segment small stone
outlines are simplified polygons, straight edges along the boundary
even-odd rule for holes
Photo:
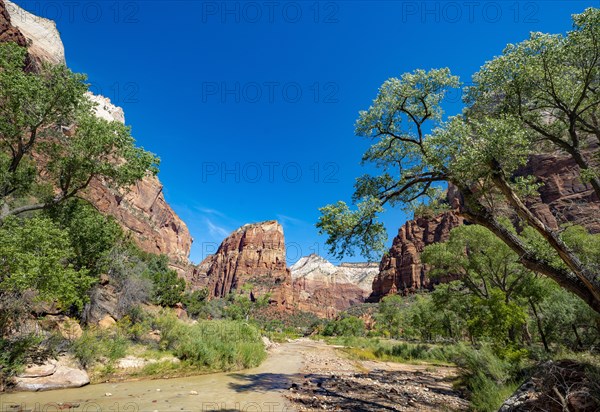
[[[194,390],[191,390],[190,393],[190,395],[198,395],[198,392]]]
[[[112,395],[112,393],[108,392],[106,394],[105,392],[105,397],[111,397]]]

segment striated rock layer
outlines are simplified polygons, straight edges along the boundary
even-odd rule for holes
[[[259,297],[269,292],[271,303],[281,307],[291,308],[293,299],[291,285],[292,281],[290,272],[286,264],[286,256],[284,234],[282,226],[276,221],[263,222],[245,225],[236,230],[223,241],[214,255],[209,256],[199,265],[192,272],[188,279],[194,288],[207,288],[211,297],[218,298],[224,297],[231,293],[240,293],[247,287],[252,297]]]
[[[380,272],[373,281],[372,292],[368,300],[374,302],[389,294],[414,292],[420,289],[430,289],[433,285],[427,274],[427,267],[421,263],[420,255],[424,248],[432,243],[443,242],[447,240],[452,229],[463,224],[464,220],[454,212],[450,211],[431,219],[419,218],[406,222],[399,230],[398,235],[394,238],[392,246],[389,251],[382,259],[379,266]]]
[[[93,180],[84,196],[102,212],[113,216],[127,232],[131,233],[133,238],[142,249],[148,252],[168,255],[173,265],[178,268],[187,264],[192,241],[188,228],[167,203],[163,194],[163,186],[155,176],[148,176],[129,189],[117,191],[109,187],[101,180]],[[43,62],[58,64],[65,64],[64,47],[54,22],[31,14],[8,0],[0,0],[0,41],[13,41],[21,45],[28,46],[30,62],[35,70]],[[107,120],[125,122],[123,110],[111,103],[109,99],[89,93],[88,98],[97,104],[97,116]]]
[[[527,205],[545,224],[554,229],[567,222],[583,225],[592,233],[600,233],[600,203],[591,186],[581,181],[578,167],[569,156],[559,153],[545,153],[531,156],[526,166],[519,173],[525,175],[535,175],[542,185],[538,191],[540,196],[527,200]],[[376,302],[388,294],[413,292],[419,289],[429,289],[433,286],[427,275],[427,269],[420,261],[420,254],[426,245],[447,240],[450,230],[464,223],[456,211],[451,211],[431,219],[417,219],[409,221],[400,229],[387,255],[383,257],[380,266],[380,272],[373,282],[373,290],[368,300]],[[448,199],[454,210],[460,209],[460,195],[454,187],[449,187]]]
[[[325,259],[315,254],[311,255],[302,258],[290,267],[293,281],[294,292],[297,297],[295,301],[298,309],[312,312],[325,317],[330,317],[356,304],[362,303],[369,295],[372,283],[379,270],[377,263],[342,263],[337,267]]]
[[[590,184],[583,183],[579,176],[579,168],[569,156],[557,153],[543,154],[531,156],[527,165],[523,170],[521,174],[528,175],[532,174],[538,177],[538,181],[544,185],[539,188],[539,197],[529,200],[528,205],[545,224],[554,229],[566,222],[572,222],[583,226],[593,233],[600,233],[600,202]]]

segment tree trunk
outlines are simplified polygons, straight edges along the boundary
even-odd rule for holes
[[[546,337],[541,319],[539,316],[534,303],[530,298],[529,302],[535,317],[538,329],[544,348],[546,352],[550,352],[548,343]]]

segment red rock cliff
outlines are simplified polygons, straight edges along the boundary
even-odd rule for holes
[[[276,221],[267,221],[259,223],[245,225],[235,231],[222,242],[215,254],[208,257],[198,266],[194,270],[189,279],[194,288],[206,287],[211,297],[221,298],[226,296],[230,293],[241,292],[243,285],[252,285],[252,295],[257,297],[267,293],[271,293],[271,302],[283,307],[288,307],[292,304],[291,281],[291,275],[286,263],[286,256],[284,235],[282,226]]]
[[[405,293],[414,292],[420,289],[428,289],[432,286],[430,280],[427,276],[427,268],[421,263],[420,255],[425,247],[433,243],[446,241],[452,229],[463,224],[463,219],[453,212],[449,211],[432,219],[420,218],[406,222],[399,230],[388,253],[383,257],[380,263],[380,271],[373,282],[373,289],[368,301],[377,301],[389,294],[400,292]]]

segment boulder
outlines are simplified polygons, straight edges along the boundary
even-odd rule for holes
[[[46,330],[58,332],[62,336],[66,339],[73,340],[77,339],[81,337],[83,333],[83,331],[79,323],[75,320],[63,315],[48,315],[40,320],[41,327]]]
[[[81,387],[90,383],[89,377],[87,372],[75,366],[75,362],[70,358],[66,357],[62,357],[57,360],[50,361],[42,365],[31,365],[26,368],[24,372],[15,378],[15,389],[21,391],[40,391]]]
[[[98,322],[98,326],[102,329],[109,329],[113,328],[116,324],[116,320],[112,317],[110,315],[106,315]]]

